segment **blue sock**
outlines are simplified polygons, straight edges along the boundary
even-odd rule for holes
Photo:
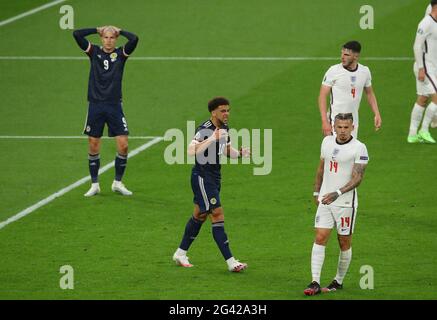
[[[127,155],[121,155],[117,153],[115,160],[115,180],[117,181],[121,181],[122,177],[123,177],[124,173],[127,163]]]
[[[89,165],[89,170],[92,182],[93,183],[97,183],[98,181],[98,173],[100,166],[100,155],[98,154],[93,154],[95,155],[90,154],[88,155]]]
[[[226,234],[224,228],[224,221],[220,221],[212,224],[212,232],[214,239],[216,242],[225,260],[227,260],[232,257],[232,254],[229,247],[229,242]]]
[[[198,220],[193,217],[191,217],[187,223],[185,229],[184,235],[180,245],[179,248],[183,250],[188,251],[189,248],[199,233],[200,230],[203,223],[202,221]]]

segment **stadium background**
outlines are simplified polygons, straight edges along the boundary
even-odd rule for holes
[[[89,200],[82,197],[89,185],[84,184],[27,216],[0,229],[0,299],[303,299],[302,289],[310,282],[310,256],[315,208],[311,196],[321,139],[317,97],[322,76],[329,66],[339,62],[340,45],[351,39],[359,40],[363,46],[361,62],[370,67],[383,121],[382,131],[374,133],[372,115],[364,97],[361,105],[359,138],[367,144],[371,159],[364,181],[359,189],[360,201],[353,244],[353,260],[342,292],[315,297],[319,299],[436,299],[436,238],[437,220],[434,195],[437,189],[435,146],[406,144],[411,108],[415,99],[415,82],[412,71],[412,46],[418,22],[422,19],[428,0],[332,1],[190,0],[165,2],[156,0],[102,1],[71,0],[0,27],[0,85],[2,89],[0,128],[0,194],[1,200],[0,221],[4,221],[22,210],[87,175],[86,157],[87,143],[82,139],[12,139],[3,136],[77,136],[81,134],[86,112],[86,92],[89,68],[87,59],[57,59],[47,57],[84,57],[69,31],[59,28],[59,7],[65,4],[73,6],[75,28],[112,24],[139,34],[140,41],[133,57],[307,57],[301,60],[132,60],[127,63],[123,84],[124,108],[132,136],[162,136],[169,127],[185,130],[187,120],[203,121],[208,117],[206,102],[215,95],[229,96],[232,104],[231,127],[273,129],[273,172],[267,176],[252,176],[253,165],[227,166],[223,168],[222,200],[226,217],[226,228],[235,256],[250,265],[243,274],[229,274],[212,238],[209,223],[205,225],[189,254],[195,268],[179,269],[170,261],[191,211],[190,165],[167,165],[162,158],[168,142],[161,142],[130,159],[124,182],[135,194],[127,199],[110,192],[113,169],[101,175],[102,194]],[[0,22],[48,1],[0,1]],[[321,285],[328,283],[335,274],[338,255],[337,240],[333,236],[328,246]],[[375,11],[375,30],[360,30],[360,7],[365,4],[372,5]],[[75,270],[75,290],[61,290],[59,267],[70,264]],[[359,285],[362,265],[373,266],[375,285],[374,290],[362,290]],[[116,148],[111,140],[104,140],[101,156],[103,165],[113,160]],[[130,140],[131,150],[148,141]],[[30,56],[47,58],[34,60],[18,58]]]

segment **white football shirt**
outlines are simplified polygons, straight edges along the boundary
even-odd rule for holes
[[[363,92],[365,87],[371,87],[371,73],[368,67],[358,63],[356,70],[352,71],[348,70],[341,64],[334,65],[329,68],[324,77],[322,84],[331,87],[330,116],[330,120],[332,123],[337,113],[353,113],[354,124],[358,126],[358,112]]]
[[[368,164],[369,158],[366,146],[358,140],[354,138],[345,144],[339,144],[336,140],[335,136],[326,136],[323,141],[321,147],[321,157],[324,161],[324,169],[323,180],[318,199],[321,201],[324,195],[333,192],[345,186],[352,179],[352,170],[355,163],[362,164]],[[341,207],[358,207],[358,202],[357,191],[354,189],[339,196],[331,205]]]
[[[417,68],[424,68],[429,69],[432,71],[437,69],[437,21],[430,15],[428,15],[423,18],[419,24],[414,44],[414,49],[415,61]]]
[[[431,4],[429,4],[426,9],[425,16],[429,15],[431,13],[432,9],[432,8]]]

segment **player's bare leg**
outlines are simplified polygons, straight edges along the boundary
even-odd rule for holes
[[[128,151],[128,136],[126,135],[115,136],[117,148],[117,154],[115,160],[115,178],[112,185],[112,191],[117,192],[123,195],[128,196],[132,195],[132,192],[127,189],[121,181],[124,174],[127,163]]]
[[[437,94],[433,94],[431,97],[431,101],[427,107],[424,115],[422,125],[418,135],[425,143],[432,143],[432,144],[436,143],[436,142],[431,135],[429,131],[429,129],[430,125],[433,120],[434,117],[437,113]]]
[[[101,139],[96,137],[89,136],[88,140],[89,144],[89,153],[88,157],[89,161],[89,170],[92,182],[90,189],[83,195],[86,197],[90,197],[100,193],[100,188],[98,180],[98,173],[100,165],[100,157],[99,152],[100,154]]]
[[[212,224],[212,232],[214,239],[222,254],[228,266],[228,270],[232,272],[239,272],[247,268],[247,264],[239,261],[234,258],[229,247],[229,241],[224,229],[224,212],[222,207],[219,207],[212,210],[210,217]]]
[[[437,114],[435,114],[432,121],[430,125],[431,128],[437,128]]]
[[[340,248],[340,252],[338,264],[337,273],[333,281],[326,287],[322,289],[322,292],[332,292],[343,288],[343,280],[348,270],[351,261],[352,255],[352,250],[351,246],[352,236],[338,235],[338,240]]]
[[[320,280],[322,267],[324,262],[326,245],[329,239],[331,229],[323,228],[315,228],[315,239],[312,250],[311,261],[312,282],[310,283],[304,291],[304,295],[315,295],[321,293]]]
[[[433,116],[431,120],[430,127],[432,128],[436,128],[437,126],[437,112],[434,112]],[[435,104],[437,104],[435,100],[433,98],[432,102]]]
[[[183,238],[179,247],[175,252],[173,256],[173,260],[178,266],[187,267],[185,268],[193,267],[189,260],[189,257],[186,255],[189,248],[197,236],[199,232],[204,221],[206,220],[207,214],[206,212],[202,213],[201,214],[199,206],[196,203],[194,206],[193,216],[189,220],[186,225],[184,234]]]

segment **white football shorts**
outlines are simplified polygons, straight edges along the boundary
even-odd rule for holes
[[[435,68],[431,67],[426,69],[426,76],[424,81],[419,81],[418,78],[418,69],[415,63],[414,65],[414,72],[416,80],[417,95],[428,96],[432,95],[437,93],[437,71]]]
[[[352,235],[354,229],[356,218],[357,209],[352,207],[341,207],[330,205],[325,205],[320,203],[317,209],[315,220],[315,228],[320,228],[333,229],[335,226],[339,235]]]

